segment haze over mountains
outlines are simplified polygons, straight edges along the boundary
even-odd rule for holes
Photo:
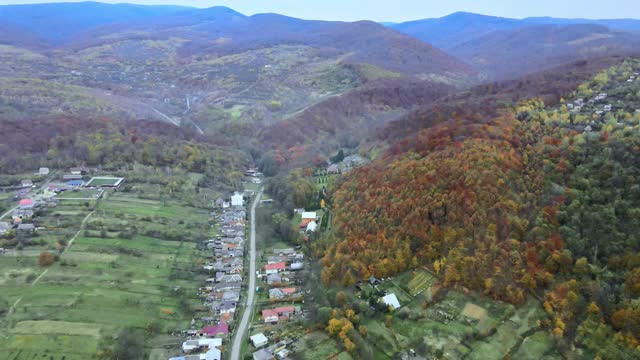
[[[392,24],[388,26],[399,31],[430,43],[465,62],[492,79],[510,79],[528,73],[563,64],[569,61],[611,54],[627,54],[637,52],[640,48],[640,20],[628,19],[595,20],[585,19],[564,19],[547,17],[518,19],[503,18],[460,12],[442,18],[418,20],[399,24]]]
[[[318,113],[347,125],[356,115],[358,126],[382,125],[421,104],[424,93],[431,102],[437,94],[450,93],[441,86],[466,87],[488,80],[511,79],[577,60],[616,54],[628,54],[640,49],[640,20],[573,20],[548,18],[508,19],[459,12],[446,17],[385,26],[370,21],[340,22],[303,20],[276,14],[244,15],[226,7],[202,9],[177,6],[149,6],[87,2],[0,6],[0,84],[0,115],[14,119],[64,114],[89,118],[106,117],[127,120],[158,120],[193,129],[200,133],[228,136],[233,139],[276,138],[286,124],[309,125],[302,133],[314,133]],[[342,112],[351,100],[350,111]],[[293,142],[305,143],[306,136]]]

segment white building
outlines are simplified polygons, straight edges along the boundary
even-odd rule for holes
[[[317,229],[317,223],[314,221],[312,221],[307,225],[306,232],[310,232],[312,233],[316,231]]]
[[[244,199],[242,194],[236,192],[231,198],[231,205],[234,206],[243,206],[244,204]]]
[[[382,300],[386,305],[391,306],[395,309],[397,309],[401,307],[401,306],[395,294],[391,293],[393,294],[389,294],[383,297]]]
[[[253,335],[250,338],[255,348],[259,348],[268,344],[268,340],[266,336],[262,333],[257,334]]]
[[[38,172],[39,175],[48,175],[50,172],[49,168],[45,167],[41,167]]]

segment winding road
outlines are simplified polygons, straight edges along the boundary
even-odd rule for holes
[[[251,208],[250,221],[250,247],[249,251],[250,255],[249,282],[247,290],[247,298],[245,310],[240,323],[236,331],[232,347],[230,359],[233,360],[240,360],[242,344],[251,318],[253,314],[253,310],[255,298],[256,274],[256,218],[255,213],[257,205],[260,201],[264,188],[261,188],[254,200]]]

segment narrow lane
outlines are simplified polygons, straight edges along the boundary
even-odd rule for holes
[[[231,360],[239,360],[242,346],[249,323],[253,313],[256,279],[256,218],[255,213],[257,205],[260,201],[264,188],[261,188],[259,192],[255,198],[251,208],[250,235],[250,251],[249,281],[247,291],[247,297],[246,306],[240,323],[236,331],[232,346],[231,357],[230,355]]]

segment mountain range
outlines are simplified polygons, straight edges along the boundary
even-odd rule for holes
[[[336,119],[336,124],[348,124],[352,115],[360,117],[356,124],[380,126],[418,105],[425,98],[432,99],[444,89],[441,85],[465,88],[487,81],[512,79],[574,61],[616,54],[630,54],[640,48],[640,22],[635,20],[575,20],[546,18],[508,19],[459,12],[443,18],[384,25],[369,21],[345,22],[304,20],[276,14],[245,15],[223,6],[201,9],[177,6],[149,6],[87,2],[0,6],[0,116],[13,119],[50,116],[63,113],[87,118],[106,117],[127,120],[158,120],[189,128],[201,133],[221,135],[244,142],[254,139],[277,139],[281,128],[288,124],[306,128],[302,133],[314,132],[317,116]],[[305,143],[307,136],[286,143]],[[395,99],[380,101],[380,93]],[[342,113],[345,108],[358,111]],[[414,90],[418,96],[407,96]]]

